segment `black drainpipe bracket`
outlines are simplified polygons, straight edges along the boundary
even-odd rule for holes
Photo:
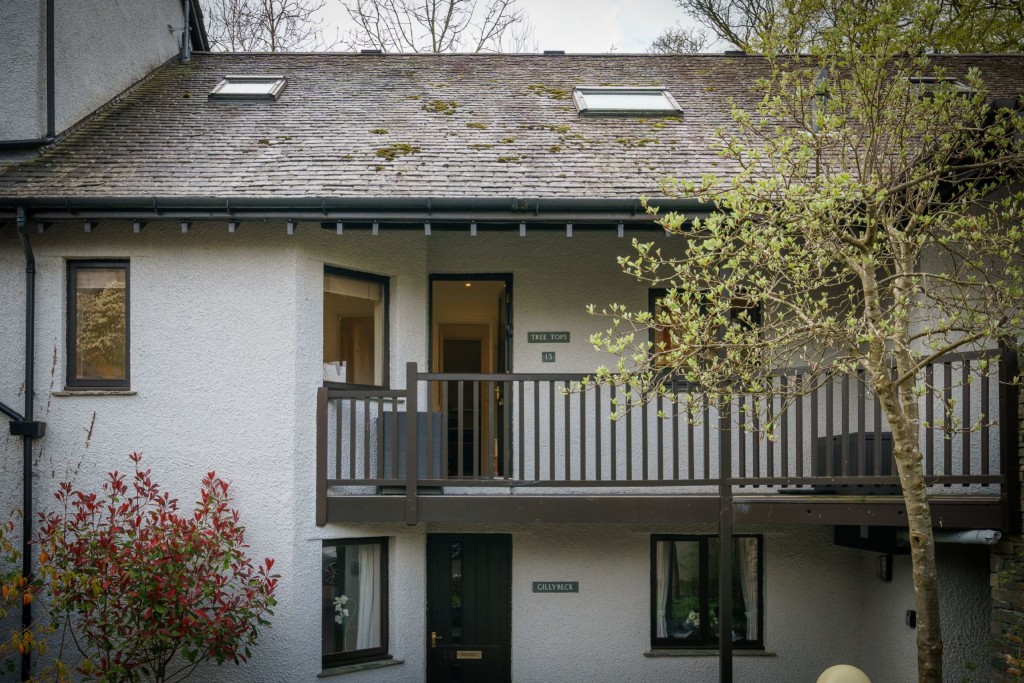
[[[11,436],[20,436],[32,438],[40,438],[44,436],[46,428],[46,423],[42,421],[11,421],[9,424]]]

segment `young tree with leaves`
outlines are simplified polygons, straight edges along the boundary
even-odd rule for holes
[[[808,54],[794,56],[794,33],[785,22],[764,37],[766,76],[758,83],[764,95],[755,111],[733,109],[734,126],[719,135],[718,149],[732,170],[728,177],[664,181],[669,196],[697,198],[720,209],[707,218],[691,220],[674,212],[658,218],[680,240],[664,248],[634,241],[635,254],[619,259],[625,272],[641,281],[668,290],[655,314],[615,305],[603,311],[614,324],[592,342],[619,357],[617,370],[600,369],[597,381],[629,387],[640,399],[675,398],[665,380],[681,375],[713,402],[725,405],[740,396],[754,395],[760,403],[792,401],[830,378],[862,371],[867,388],[877,396],[892,435],[894,456],[906,506],[915,593],[919,681],[942,681],[942,643],[932,521],[919,444],[921,396],[936,389],[924,383],[923,369],[936,358],[1016,340],[1024,329],[1024,191],[1024,120],[1019,99],[993,103],[985,87],[985,74],[972,70],[955,83],[926,52],[936,5],[905,0],[886,0],[867,13],[841,5]],[[792,366],[804,367],[803,381],[780,386],[771,373]],[[942,424],[948,432],[973,426]],[[646,342],[653,328],[661,342]],[[770,433],[772,414],[762,414]]]
[[[836,26],[840,11],[866,14],[886,10],[889,0],[675,0],[676,4],[695,22],[710,31],[714,38],[737,49],[755,52],[760,51],[762,41],[773,39],[780,25],[784,25],[792,34],[788,37],[796,48],[803,49],[822,41],[823,32]],[[909,4],[907,11],[897,15],[887,14],[898,26],[912,26],[918,32],[926,48],[938,52],[1019,52],[1024,49],[1024,4],[1017,0],[936,0],[928,4],[928,15],[924,16]],[[667,28],[654,43],[672,42],[679,28]]]
[[[386,52],[522,52],[534,49],[531,26],[524,10],[518,6],[518,0],[340,0],[357,28],[348,35],[349,47],[380,49]]]

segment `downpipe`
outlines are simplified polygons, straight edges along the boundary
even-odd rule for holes
[[[20,430],[23,441],[23,524],[22,575],[28,582],[32,582],[32,550],[31,546],[32,532],[32,449],[33,439],[43,433],[38,426],[33,430],[34,415],[34,320],[35,298],[35,261],[30,242],[24,208],[19,207],[17,211],[17,228],[25,259],[26,295],[25,320],[25,381],[24,388],[25,406]],[[23,601],[21,619],[22,630],[27,631],[32,628],[32,603]],[[31,653],[26,650],[21,657],[21,681],[28,681],[31,673]],[[11,422],[12,434],[16,432],[17,423]]]
[[[181,63],[188,63],[191,57],[190,50],[190,20],[191,0],[186,0],[183,3],[183,13],[184,17],[180,57]]]

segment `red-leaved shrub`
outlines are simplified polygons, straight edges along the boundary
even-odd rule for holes
[[[64,511],[41,515],[39,571],[52,596],[52,611],[84,659],[78,671],[89,679],[106,682],[131,682],[149,680],[164,683],[183,680],[203,661],[243,663],[271,614],[278,575],[270,573],[274,562],[269,557],[257,566],[249,559],[238,511],[230,507],[229,484],[210,471],[203,479],[195,510],[186,514],[152,479],[150,470],[140,470],[141,455],[133,452],[134,476],[110,472],[100,494],[79,491],[70,483],[61,484],[56,496]]]

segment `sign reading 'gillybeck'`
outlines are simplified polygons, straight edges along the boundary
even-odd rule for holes
[[[533,593],[579,593],[579,581],[564,581],[562,582],[533,582]]]
[[[527,339],[528,343],[570,343],[570,333],[567,331],[550,331],[548,332],[527,332]]]

